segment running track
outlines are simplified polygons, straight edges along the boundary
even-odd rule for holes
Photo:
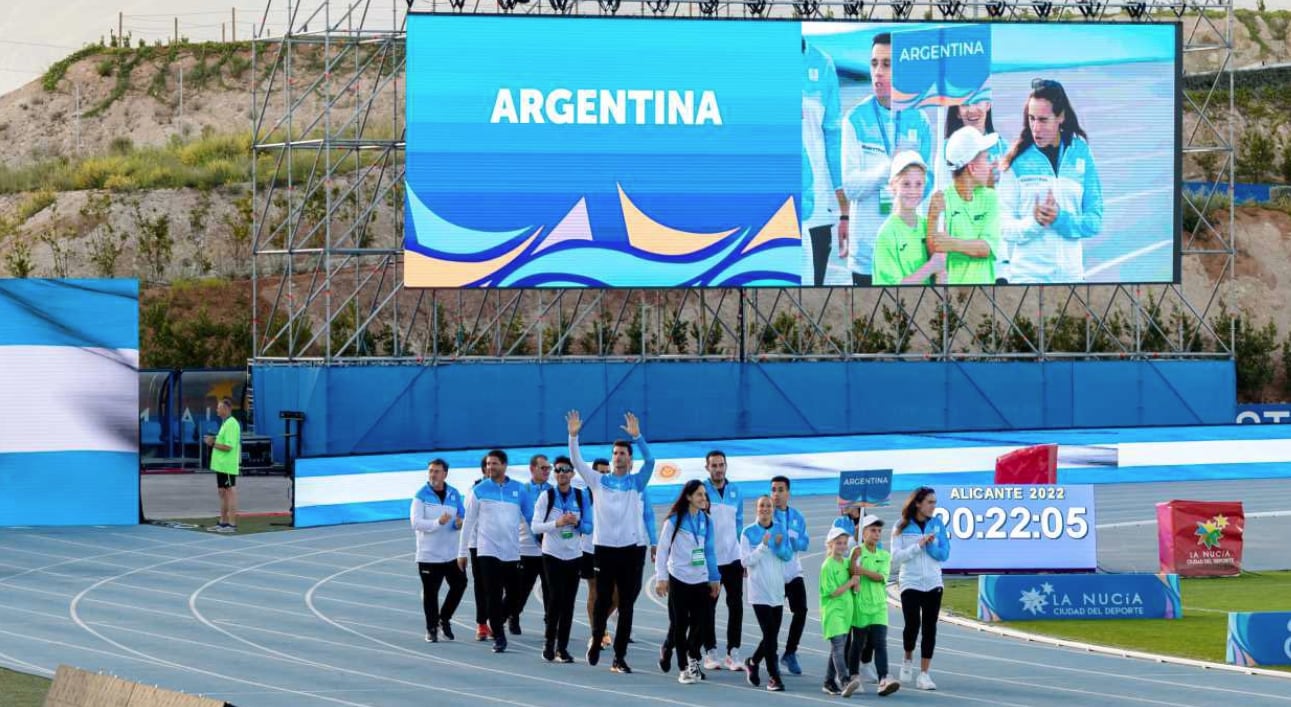
[[[458,615],[458,642],[424,643],[411,533],[401,521],[229,537],[152,527],[0,530],[0,665],[48,676],[61,662],[178,690],[217,696],[238,705],[406,705],[488,703],[538,706],[613,701],[618,705],[740,705],[838,703],[819,691],[825,656],[815,613],[814,590],[820,535],[834,513],[830,499],[816,497],[795,504],[807,515],[815,550],[806,561],[813,616],[799,653],[807,674],[787,677],[787,692],[775,695],[748,687],[740,674],[714,672],[702,685],[684,686],[658,672],[653,659],[666,624],[665,608],[647,589],[638,603],[634,647],[628,657],[636,672],[626,677],[584,665],[580,650],[575,665],[548,665],[539,659],[540,603],[531,600],[524,623],[526,631],[502,657],[470,639],[473,609],[470,590]],[[930,694],[904,688],[892,698],[909,704],[1070,705],[1136,704],[1209,706],[1224,702],[1246,705],[1291,705],[1291,680],[1120,658],[1025,643],[942,624],[933,674],[940,689]],[[1181,496],[1240,499],[1263,516],[1248,523],[1248,536],[1286,536],[1291,519],[1278,512],[1291,508],[1291,490],[1284,480],[1216,483],[1107,485],[1098,487],[1100,511],[1100,561],[1110,569],[1150,569],[1155,552],[1151,520],[1153,502]],[[1252,567],[1288,563],[1276,544],[1258,540],[1247,546]],[[889,654],[898,656],[901,618],[893,612]],[[745,655],[751,652],[757,625],[746,610]],[[588,633],[581,599],[574,639],[579,644]],[[725,605],[718,605],[719,635],[724,636]],[[890,521],[896,509],[880,514]]]

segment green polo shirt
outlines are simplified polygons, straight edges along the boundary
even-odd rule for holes
[[[872,625],[888,625],[887,597],[885,583],[861,576],[859,589],[854,593],[855,603],[852,625],[861,628]],[[885,577],[890,576],[891,566],[891,556],[889,551],[880,547],[871,553],[863,544],[860,548],[860,564],[862,568],[875,572]]]
[[[900,285],[905,278],[913,274],[928,261],[926,242],[927,224],[925,216],[917,216],[915,226],[909,226],[898,214],[893,213],[885,221],[878,232],[874,249],[873,266],[873,284],[877,286]],[[921,284],[932,284],[926,280]]]
[[[847,634],[850,630],[854,605],[854,599],[850,590],[835,598],[829,595],[851,579],[848,564],[843,560],[838,560],[827,556],[822,564],[819,583],[820,591],[820,611],[822,636],[826,639]]]
[[[230,415],[222,424],[216,436],[215,443],[231,447],[230,451],[222,451],[212,446],[210,466],[213,471],[234,475],[239,475],[241,453],[240,444],[241,431],[238,421]]]
[[[944,190],[946,213],[946,232],[953,238],[964,240],[984,240],[989,244],[992,254],[985,258],[976,258],[960,253],[947,253],[947,278],[949,284],[991,285],[995,283],[995,253],[999,251],[1001,243],[998,200],[995,190],[982,186],[975,188],[971,201],[965,201],[959,194],[958,190],[951,186]]]

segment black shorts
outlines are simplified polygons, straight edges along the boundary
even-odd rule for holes
[[[587,580],[591,580],[595,578],[596,574],[595,562],[593,553],[583,552],[580,564],[580,578]]]
[[[237,475],[215,472],[217,487],[221,489],[232,488],[236,487]]]

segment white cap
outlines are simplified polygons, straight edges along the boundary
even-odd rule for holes
[[[954,132],[947,141],[944,149],[946,162],[954,170],[961,169],[983,152],[992,147],[997,142],[998,136],[986,136],[976,128],[971,126],[963,126]]]
[[[900,173],[910,166],[920,166],[926,173],[928,170],[927,165],[919,154],[912,150],[903,150],[893,156],[890,171],[890,179],[895,180]]]
[[[879,517],[871,514],[863,517],[860,522],[860,526],[862,530],[873,524],[882,523]]]
[[[835,538],[848,535],[848,532],[838,527],[832,527],[827,534],[826,543],[832,543]]]

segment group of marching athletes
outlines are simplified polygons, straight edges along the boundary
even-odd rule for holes
[[[584,659],[596,667],[604,650],[613,649],[610,671],[631,674],[627,654],[647,556],[652,559],[656,594],[667,599],[669,629],[658,655],[658,668],[669,673],[674,655],[683,685],[705,680],[704,670],[744,671],[747,682],[759,687],[765,669],[767,691],[784,690],[781,668],[802,675],[797,653],[807,620],[807,595],[800,558],[810,544],[804,516],[790,505],[790,478],[774,476],[769,494],[756,498],[756,520],[745,526],[741,488],[727,481],[725,453],[714,450],[705,457],[708,479],[686,481],[656,536],[653,510],[644,494],[655,464],[636,417],[629,412],[622,427],[629,437],[614,442],[611,457],[586,464],[579,449],[580,415],[575,410],[567,415],[569,456],[536,455],[529,461],[530,481],[523,483],[507,477],[508,457],[503,450],[488,451],[481,463],[482,475],[465,495],[447,483],[448,463],[438,458],[428,464],[428,481],[413,497],[411,508],[428,641],[453,640],[452,618],[466,591],[469,558],[475,591],[477,641],[492,641],[495,654],[507,650],[509,635],[521,635],[520,615],[536,584],[541,589],[545,629],[542,657],[546,662],[573,663],[569,643],[580,579],[588,582],[588,612],[591,630]],[[819,582],[822,635],[830,643],[823,692],[847,697],[862,690],[862,678],[877,684],[878,695],[889,695],[904,684],[927,690],[936,689],[929,675],[942,592],[941,567],[949,552],[948,532],[933,514],[937,501],[931,489],[922,487],[907,499],[887,549],[881,545],[882,520],[849,507],[828,531]],[[905,657],[898,680],[888,675],[886,582],[895,564],[905,624],[903,635]],[[760,628],[760,640],[748,659],[740,654],[745,600]],[[716,609],[723,590],[728,613],[724,656],[717,653]],[[791,616],[783,654],[778,639],[787,602]],[[916,679],[912,655],[921,638],[921,661]],[[613,635],[606,632],[611,614],[619,616]],[[634,449],[644,457],[640,469],[634,472]],[[445,582],[449,588],[441,606],[438,595]]]

